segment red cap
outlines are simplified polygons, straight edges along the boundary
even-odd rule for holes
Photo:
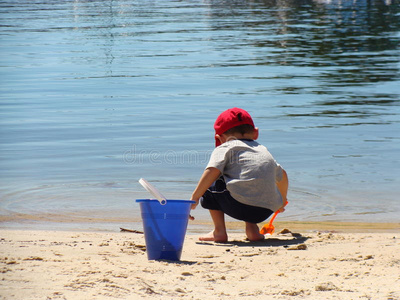
[[[218,117],[214,124],[215,134],[221,135],[231,128],[241,125],[246,125],[244,124],[250,125],[254,127],[254,123],[249,113],[242,109],[236,107],[227,110],[221,113]],[[222,144],[219,140],[215,137],[216,147]]]

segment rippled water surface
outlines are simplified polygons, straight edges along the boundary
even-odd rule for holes
[[[184,199],[189,198],[213,148],[213,123],[218,114],[229,107],[238,106],[250,111],[260,131],[260,140],[285,168],[290,177],[289,206],[281,220],[399,222],[400,164],[400,72],[400,4],[398,0],[370,1],[271,1],[265,0],[199,1],[117,1],[31,1],[0,1],[0,226],[65,226],[108,229],[140,221],[139,210],[133,199],[149,197],[137,181],[141,176],[152,182],[169,198]],[[193,213],[199,220],[208,219],[206,211],[199,208]]]

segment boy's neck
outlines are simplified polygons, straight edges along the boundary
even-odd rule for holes
[[[235,134],[225,135],[227,141],[232,140],[250,140],[254,140],[254,138],[253,134],[248,134],[233,133]]]
[[[258,138],[259,134],[258,128],[255,128],[254,131],[247,133],[242,134],[237,132],[236,133],[228,134],[222,134],[220,135],[216,134],[216,137],[221,143],[222,144],[228,141],[233,140],[255,140]]]

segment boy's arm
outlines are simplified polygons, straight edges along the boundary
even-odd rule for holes
[[[199,181],[197,186],[192,195],[191,200],[193,200],[197,202],[193,204],[192,205],[192,209],[195,209],[199,202],[199,200],[210,186],[220,177],[221,173],[217,168],[211,167],[205,170],[202,175]]]
[[[276,182],[276,184],[279,190],[282,197],[283,202],[283,206],[278,210],[282,213],[285,209],[284,208],[287,202],[287,197],[288,187],[289,183],[288,178],[286,171],[282,169],[283,175],[282,180],[278,182]]]

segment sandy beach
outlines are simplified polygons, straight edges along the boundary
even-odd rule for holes
[[[387,232],[365,232],[294,230],[288,227],[285,233],[277,233],[260,242],[247,242],[243,233],[232,234],[228,243],[198,242],[198,235],[190,234],[186,236],[181,262],[147,260],[143,233],[113,232],[24,231],[7,229],[0,231],[1,249],[0,261],[1,265],[0,298],[7,299],[240,299],[400,299],[400,227],[396,223]]]

